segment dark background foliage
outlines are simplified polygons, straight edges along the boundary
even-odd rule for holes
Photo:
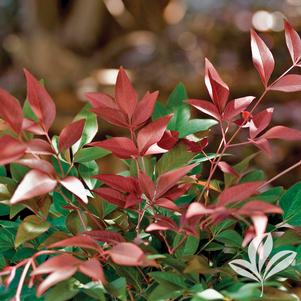
[[[37,77],[45,79],[47,88],[55,99],[58,110],[58,117],[52,129],[53,133],[58,133],[73,117],[83,105],[84,92],[98,90],[112,93],[117,69],[121,65],[127,69],[138,91],[153,90],[160,89],[160,100],[165,101],[167,96],[179,81],[184,81],[190,97],[208,98],[202,78],[204,57],[209,57],[230,87],[232,96],[252,95],[257,96],[261,93],[262,87],[258,75],[253,66],[250,58],[249,29],[253,26],[259,32],[271,49],[277,60],[275,76],[285,70],[289,60],[283,35],[276,33],[283,30],[283,18],[286,17],[296,29],[300,28],[301,0],[269,0],[265,1],[247,0],[185,0],[163,0],[158,1],[136,0],[42,0],[29,0],[25,1],[9,0],[0,0],[0,85],[14,94],[22,101],[25,97],[25,83],[21,69],[25,67],[32,71]],[[298,94],[271,93],[266,99],[265,104],[275,105],[274,124],[280,123],[301,129],[301,106]],[[256,163],[270,176],[290,165],[300,150],[297,144],[283,142],[273,145],[273,162],[262,155],[258,156]],[[300,169],[280,179],[278,184],[288,185],[293,183],[300,174]],[[101,139],[107,134],[115,135],[116,129],[101,121]],[[104,162],[102,169],[108,169],[111,165],[116,170],[121,169],[112,157]],[[254,148],[246,149],[242,156],[254,151]],[[210,142],[214,147],[214,139]]]

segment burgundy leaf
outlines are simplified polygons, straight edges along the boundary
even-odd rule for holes
[[[218,109],[219,113],[223,112],[227,102],[229,94],[229,88],[225,82],[221,79],[218,73],[211,63],[208,59],[205,59],[205,83],[210,96],[212,100]]]
[[[114,246],[109,250],[107,252],[110,256],[114,263],[121,265],[130,266],[139,266],[143,265],[144,254],[142,250],[136,245],[132,243],[124,242],[123,242]]]
[[[139,184],[142,191],[147,197],[150,200],[152,200],[154,196],[155,190],[155,186],[153,182],[149,176],[148,176],[143,172],[139,172],[138,177]]]
[[[57,181],[48,175],[40,171],[36,170],[31,170],[26,174],[14,193],[11,199],[10,203],[13,204],[42,195],[46,194],[52,191],[56,187]]]
[[[285,35],[286,43],[291,57],[293,62],[294,63],[298,62],[301,56],[301,40],[298,34],[290,24],[286,20],[284,21]]]
[[[104,108],[108,108],[118,110],[118,107],[114,100],[111,96],[104,93],[94,92],[90,92],[85,94],[85,95],[89,100],[89,101],[92,105],[94,109],[100,108],[100,109]]]
[[[272,115],[274,110],[273,108],[269,108],[262,111],[260,112],[254,116],[250,122],[249,126],[250,136],[253,139],[260,133],[270,124],[272,117]]]
[[[267,131],[266,133],[261,136],[261,138],[270,139],[280,139],[290,141],[301,140],[301,131],[296,129],[290,128],[283,126],[275,126]]]
[[[16,163],[26,166],[32,169],[38,170],[44,173],[55,177],[56,173],[53,166],[47,161],[40,159],[22,159],[15,162]]]
[[[205,147],[208,146],[208,140],[207,138],[203,138],[203,139],[197,142],[193,141],[191,141],[188,139],[182,139],[182,142],[187,146],[187,150],[191,152],[202,152]]]
[[[159,142],[157,144],[159,147],[164,149],[169,150],[174,147],[178,140],[179,134],[180,133],[176,131],[172,131],[166,130],[163,135]]]
[[[44,127],[45,131],[48,131],[53,122],[55,118],[56,112],[55,105],[52,99],[46,90],[30,72],[24,69],[25,74],[27,83],[27,98],[33,111],[39,119]]]
[[[62,151],[68,149],[80,139],[85,125],[85,119],[83,119],[73,122],[65,127],[61,132],[59,136],[59,147],[60,151]]]
[[[59,179],[59,183],[75,195],[85,203],[88,203],[88,200],[85,188],[81,181],[77,178],[73,176],[69,176],[60,181]]]
[[[130,158],[135,157],[138,155],[138,151],[133,141],[128,138],[124,137],[116,137],[108,139],[107,139],[103,141],[93,142],[88,145],[100,147],[106,149],[110,151],[115,155],[120,158],[126,159]]]
[[[107,122],[117,126],[128,128],[128,122],[124,113],[119,110],[103,107],[99,107],[101,106],[98,107],[91,110]]]
[[[153,145],[160,141],[167,127],[169,121],[172,117],[172,115],[167,115],[149,124],[140,130],[137,137],[137,142],[140,155],[144,155],[149,148]]]
[[[74,247],[78,247],[83,248],[92,249],[99,252],[102,250],[100,246],[95,242],[95,240],[90,237],[86,236],[78,235],[79,236],[75,236],[59,241],[54,243],[48,246],[48,248],[55,248]]]
[[[268,140],[264,138],[259,138],[261,139],[257,139],[250,142],[253,144],[259,149],[265,153],[269,156],[273,155],[272,154],[272,152],[270,144]]]
[[[118,206],[123,208],[125,206],[125,202],[124,195],[118,191],[115,190],[110,188],[106,188],[101,187],[103,188],[98,188],[93,190],[94,192],[107,201]]]
[[[16,133],[20,133],[22,126],[23,114],[22,109],[17,99],[13,96],[4,90],[0,88],[0,117],[7,122],[10,126]]]
[[[7,135],[0,137],[0,165],[4,165],[12,162],[20,158],[24,155],[26,148],[25,144],[24,144],[16,139],[8,135]]]
[[[254,30],[251,30],[251,46],[253,63],[259,74],[264,85],[267,86],[267,84],[274,69],[275,62],[273,56],[271,52],[264,42],[258,35]]]
[[[93,177],[102,181],[107,185],[121,192],[139,192],[137,191],[138,187],[138,183],[137,180],[133,177],[127,177],[118,175],[110,174],[101,174]]]
[[[147,92],[138,104],[132,117],[132,124],[136,127],[140,126],[141,125],[150,118],[153,112],[154,106],[156,101],[158,97],[159,92],[157,91],[151,93]]]
[[[111,243],[115,243],[124,242],[125,240],[122,235],[116,232],[105,230],[92,230],[83,232],[81,233],[83,234],[93,238],[95,240],[102,242]]]
[[[271,204],[259,200],[256,200],[245,203],[241,208],[239,208],[237,212],[238,214],[250,216],[255,215],[266,213],[282,214],[283,213],[282,209],[275,205]]]
[[[79,271],[91,278],[95,281],[99,281],[103,284],[106,282],[105,279],[102,266],[101,266],[99,261],[95,258],[93,258],[86,261],[85,261],[79,265]]]
[[[117,78],[115,90],[115,97],[116,101],[119,106],[127,115],[129,119],[130,120],[133,114],[137,104],[137,95],[133,87],[128,78],[126,73],[123,68],[120,68]]]
[[[301,75],[295,74],[290,74],[283,76],[283,77],[276,81],[276,83],[272,85],[270,89],[275,91],[290,92],[296,92],[301,90]]]
[[[170,189],[182,178],[196,166],[196,164],[192,164],[192,165],[181,167],[163,174],[159,177],[157,181],[156,192],[156,199],[160,198],[160,197]]]
[[[232,167],[226,162],[222,161],[221,160],[218,164],[218,166],[223,173],[225,173],[230,174],[236,177],[239,177],[239,175],[236,170]]]
[[[215,105],[209,102],[204,100],[194,99],[189,99],[187,102],[194,107],[200,111],[206,114],[211,116],[216,119],[219,120],[221,119],[220,113],[219,112]]]
[[[180,209],[174,202],[167,198],[160,198],[156,200],[154,204],[157,206],[168,209],[172,211],[180,211]]]
[[[52,155],[54,152],[49,143],[44,140],[40,139],[34,139],[27,142],[27,148],[26,152],[28,153],[42,155]]]
[[[221,206],[227,205],[233,203],[240,201],[242,201],[248,198],[257,193],[259,188],[263,183],[262,181],[257,181],[255,182],[249,182],[240,184],[227,188],[219,195],[218,200],[218,205]]]
[[[239,114],[246,110],[250,103],[256,98],[252,96],[247,96],[245,97],[240,97],[242,98],[235,99],[229,102],[226,107],[223,115],[223,119],[226,120],[231,120]]]

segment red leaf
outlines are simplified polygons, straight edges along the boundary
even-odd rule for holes
[[[212,100],[218,109],[219,113],[223,112],[227,102],[229,94],[229,88],[226,83],[222,80],[216,70],[208,59],[206,57],[205,62],[205,83],[210,96]]]
[[[147,92],[138,104],[133,115],[132,119],[132,123],[135,127],[139,127],[141,125],[150,118],[153,112],[154,106],[156,101],[158,97],[159,92],[157,91],[151,93]]]
[[[218,164],[218,166],[223,173],[231,174],[232,175],[236,177],[239,177],[239,175],[235,169],[230,166],[227,162],[221,161]]]
[[[59,179],[60,184],[75,195],[85,203],[88,203],[88,200],[85,188],[81,181],[77,178],[73,176],[69,176],[60,181]]]
[[[220,114],[217,109],[216,106],[209,102],[204,100],[194,99],[189,99],[187,102],[194,107],[200,111],[208,115],[209,115],[218,120],[222,119],[221,118]]]
[[[103,250],[101,248],[95,241],[95,240],[87,236],[78,235],[80,236],[75,236],[56,242],[48,246],[48,248],[55,248],[74,247],[78,247],[83,248],[92,249],[99,252]]]
[[[251,46],[253,63],[259,74],[264,85],[267,86],[267,84],[274,69],[274,65],[275,65],[273,56],[271,52],[264,42],[258,35],[254,30],[251,30]]]
[[[156,219],[155,223],[151,223],[145,230],[147,232],[157,231],[161,231],[170,230],[178,232],[179,230],[177,224],[170,218],[163,216],[157,216]]]
[[[298,62],[301,56],[301,40],[298,34],[290,24],[285,20],[284,22],[285,34],[286,43],[291,57],[293,62],[293,63]]]
[[[22,109],[17,99],[13,96],[4,90],[0,88],[0,117],[7,122],[10,126],[16,133],[20,133],[22,126],[23,114]]]
[[[266,213],[270,213],[281,214],[283,213],[282,209],[275,205],[270,204],[259,200],[256,200],[248,202],[238,209],[237,213],[240,214],[249,216],[261,214]]]
[[[154,204],[157,206],[168,209],[172,211],[180,211],[179,207],[172,201],[167,198],[160,198],[156,200]]]
[[[93,258],[86,261],[85,261],[79,265],[79,271],[96,281],[100,281],[103,285],[106,282],[102,267],[99,262],[96,258]]]
[[[252,96],[247,96],[245,97],[240,97],[242,98],[235,99],[229,102],[226,107],[223,115],[223,119],[226,120],[231,120],[239,114],[246,110],[250,103],[256,98]]]
[[[257,193],[259,188],[263,183],[262,181],[258,181],[254,182],[249,182],[241,184],[236,185],[225,189],[219,196],[217,205],[222,206],[226,205],[240,201],[242,201],[248,198]]]
[[[155,186],[153,182],[150,177],[145,174],[146,173],[140,172],[139,171],[138,178],[139,184],[141,189],[145,195],[146,195],[149,200],[152,200],[154,196],[155,190]]]
[[[123,194],[113,189],[104,187],[105,188],[98,188],[93,190],[94,192],[107,201],[118,206],[123,208],[125,205],[125,199]]]
[[[133,177],[127,177],[118,175],[110,174],[101,174],[93,177],[102,181],[107,185],[121,192],[138,192],[139,189],[137,180]]]
[[[188,139],[182,139],[182,141],[187,147],[188,151],[193,152],[202,152],[203,149],[207,146],[208,146],[208,140],[207,138],[203,138],[203,139],[197,142],[193,141],[191,141]]]
[[[269,156],[273,155],[272,154],[272,151],[268,140],[264,138],[261,138],[253,141],[251,141],[252,143],[253,144],[259,149],[265,153]]]
[[[27,142],[27,148],[26,152],[28,153],[42,155],[52,155],[54,152],[49,143],[44,140],[40,139],[34,139]]]
[[[194,202],[190,204],[185,214],[185,219],[193,219],[198,218],[205,215],[210,214],[213,212],[213,209],[209,209],[205,207],[201,204],[197,202]]]
[[[85,94],[85,96],[88,98],[94,109],[98,109],[107,108],[118,110],[118,107],[114,100],[111,96],[104,93],[94,92],[90,92]]]
[[[163,174],[157,179],[156,193],[155,195],[157,200],[159,198],[170,189],[182,178],[196,166],[196,164],[192,164],[192,165],[181,167]]]
[[[172,115],[167,115],[149,124],[140,130],[137,137],[137,142],[140,155],[144,155],[149,148],[153,145],[160,141],[167,127],[169,121],[172,117]]]
[[[103,107],[98,107],[91,110],[103,119],[108,122],[114,125],[127,128],[129,127],[128,122],[126,119],[126,115],[122,112],[119,110]]]
[[[270,139],[280,139],[290,141],[301,140],[301,131],[296,129],[289,128],[284,126],[275,126],[267,131],[266,133],[261,136],[261,138]]]
[[[295,74],[288,74],[279,79],[276,83],[272,85],[270,89],[276,91],[289,92],[293,92],[300,91],[301,89],[301,75]]]
[[[15,162],[16,163],[26,166],[32,169],[38,170],[44,173],[55,177],[56,173],[53,166],[47,161],[40,159],[22,159]]]
[[[55,118],[56,112],[55,105],[52,99],[46,90],[30,72],[24,69],[24,71],[27,83],[27,98],[30,104],[32,109],[41,122],[45,130],[47,132],[53,122]]]
[[[22,126],[22,130],[27,131],[36,135],[44,135],[44,131],[41,126],[32,120],[25,118],[23,120]]]
[[[253,139],[260,133],[270,124],[272,117],[272,115],[274,110],[273,108],[269,108],[262,111],[260,112],[254,116],[250,122],[249,126],[250,136]]]
[[[116,232],[105,230],[92,230],[88,231],[82,232],[82,234],[86,235],[93,238],[93,239],[101,242],[112,243],[116,243],[123,242],[125,241],[122,235]]]
[[[62,151],[68,149],[80,139],[85,125],[85,119],[83,119],[73,122],[65,127],[61,132],[59,138],[59,147],[60,151]]]
[[[172,131],[166,130],[163,135],[159,142],[157,144],[159,147],[164,149],[169,150],[174,147],[178,140],[179,134],[180,133],[176,131]]]
[[[137,95],[125,72],[123,68],[120,68],[117,78],[115,90],[115,97],[116,101],[119,106],[127,115],[129,119],[130,120],[133,114],[137,104]]]
[[[120,158],[126,159],[138,156],[138,152],[137,148],[132,140],[128,138],[124,137],[116,137],[108,139],[107,139],[103,141],[93,142],[88,145],[100,147],[106,149],[110,151],[115,155]]]
[[[130,266],[139,266],[143,265],[144,254],[142,250],[136,245],[132,243],[124,242],[123,242],[114,246],[108,251],[107,252],[110,256],[114,263],[121,265]]]
[[[46,194],[52,191],[56,187],[57,181],[52,178],[48,175],[40,171],[36,170],[31,170],[26,174],[14,193],[11,199],[10,203],[13,204],[42,195]]]
[[[25,144],[8,135],[7,135],[0,137],[0,165],[4,165],[12,162],[20,158],[24,155],[26,148]]]

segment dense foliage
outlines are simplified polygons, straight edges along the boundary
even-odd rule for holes
[[[264,91],[260,97],[248,96],[229,100],[230,90],[208,59],[205,63],[205,84],[212,101],[189,99],[184,86],[180,84],[174,89],[165,105],[157,101],[158,92],[147,92],[140,101],[124,70],[119,70],[114,97],[101,93],[90,93],[86,95],[89,102],[70,124],[65,127],[58,136],[50,137],[48,133],[56,114],[54,103],[42,84],[26,70],[27,98],[22,108],[17,100],[6,91],[0,90],[0,116],[3,121],[0,127],[0,199],[0,234],[0,261],[3,284],[0,289],[1,300],[111,300],[257,300],[261,293],[260,284],[237,275],[228,264],[234,259],[248,257],[246,245],[256,236],[271,232],[274,243],[273,254],[285,249],[297,252],[294,264],[266,281],[264,299],[276,295],[278,300],[299,300],[292,292],[292,284],[300,282],[301,254],[301,237],[298,230],[301,225],[301,184],[297,183],[287,190],[270,186],[273,181],[292,169],[301,165],[301,160],[272,179],[266,179],[263,171],[254,169],[250,163],[259,152],[253,153],[242,161],[229,165],[236,160],[231,150],[250,144],[268,156],[272,156],[271,140],[280,139],[288,141],[301,140],[301,131],[280,125],[269,128],[274,108],[266,108],[258,113],[257,108],[269,91],[295,92],[301,90],[301,75],[289,73],[301,65],[301,40],[292,27],[286,22],[285,33],[292,64],[282,75],[270,82],[274,66],[274,58],[265,43],[255,32],[251,31],[251,46],[253,61],[263,83]],[[126,129],[128,134],[122,137],[109,137],[105,140],[92,142],[98,130],[97,116],[118,127]],[[111,153],[124,163],[124,171],[118,174],[103,174],[96,161]],[[215,126],[220,129],[221,139],[217,150],[211,150],[210,128]],[[191,119],[191,106],[208,115],[212,119]]]

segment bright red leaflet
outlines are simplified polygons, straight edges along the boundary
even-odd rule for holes
[[[45,131],[48,131],[52,124],[55,118],[56,114],[55,104],[42,84],[38,82],[38,81],[28,70],[24,69],[25,74],[27,83],[27,98],[30,104],[32,109],[40,121],[43,126]]]
[[[223,206],[240,201],[242,201],[248,198],[257,193],[259,188],[263,183],[262,181],[258,181],[254,182],[249,182],[241,184],[236,185],[225,189],[219,196],[217,205],[219,206]]]
[[[0,88],[0,117],[7,122],[10,126],[16,133],[20,133],[22,127],[23,115],[22,109],[17,99],[13,96],[4,90]]]
[[[271,52],[264,42],[258,35],[254,30],[251,30],[251,43],[252,57],[254,65],[258,72],[265,87],[267,84],[274,69],[275,62],[273,56]]]
[[[5,136],[0,137],[0,165],[4,165],[12,162],[19,159],[20,158],[24,155],[26,149],[26,145],[14,138],[8,135],[3,135]]]
[[[285,36],[286,42],[290,55],[292,59],[293,63],[298,62],[301,56],[301,40],[298,34],[294,29],[289,23],[288,21],[284,20]]]
[[[12,197],[10,203],[15,204],[24,200],[30,199],[37,196],[43,195],[52,191],[56,187],[57,181],[48,175],[38,170],[33,169],[27,173],[17,188]]]
[[[66,126],[61,132],[59,138],[59,148],[61,151],[69,148],[78,141],[81,137],[85,124],[85,119],[81,119],[81,120],[76,121]]]

